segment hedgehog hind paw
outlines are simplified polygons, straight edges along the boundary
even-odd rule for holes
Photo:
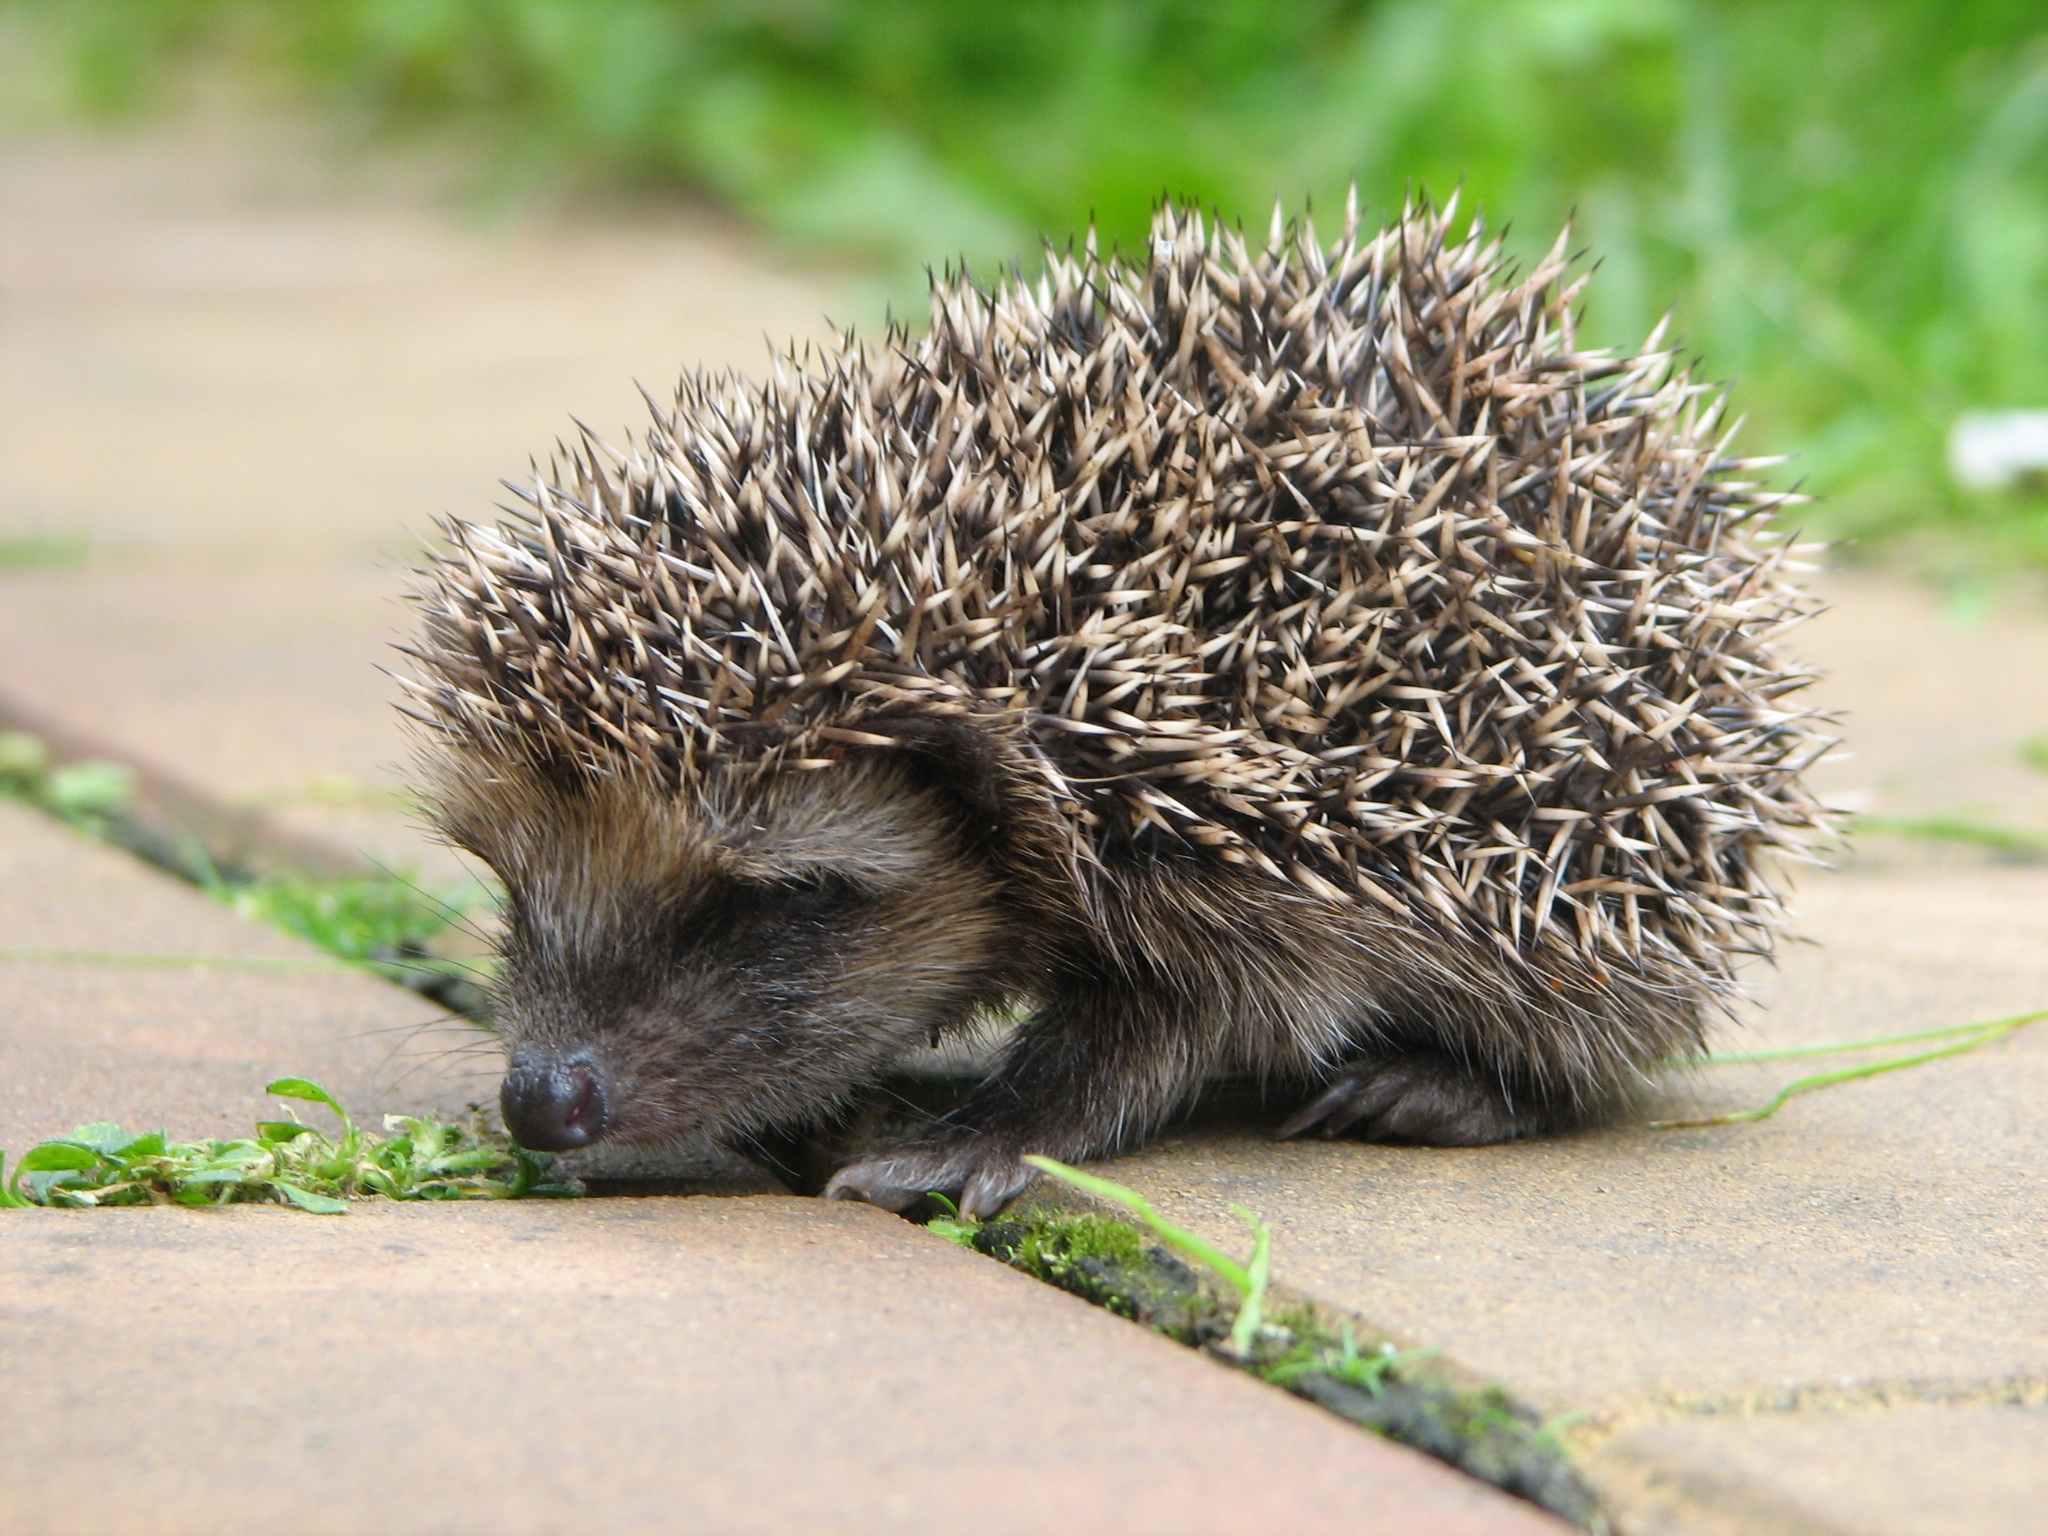
[[[1325,1139],[1338,1137],[1444,1146],[1486,1145],[1539,1133],[1542,1117],[1515,1107],[1502,1083],[1439,1052],[1420,1051],[1363,1059],[1350,1063],[1323,1091],[1277,1129],[1277,1137],[1287,1140],[1313,1131]]]
[[[845,1166],[832,1176],[823,1193],[827,1199],[857,1199],[904,1215],[933,1214],[942,1208],[934,1196],[942,1196],[956,1206],[960,1214],[974,1221],[994,1216],[1030,1183],[1036,1175],[1009,1150],[976,1144],[951,1147],[904,1148]]]

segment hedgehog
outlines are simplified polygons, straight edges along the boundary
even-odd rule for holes
[[[1584,275],[1565,238],[1525,271],[1482,224],[1420,201],[1369,233],[1352,198],[1334,244],[1277,214],[1266,240],[1165,202],[1141,255],[1051,246],[1036,275],[933,277],[928,329],[780,354],[764,382],[693,374],[623,450],[584,429],[494,526],[456,520],[414,594],[422,615],[408,682],[434,828],[498,875],[507,899],[494,1015],[508,1055],[502,1111],[521,1144],[551,1150],[704,1132],[736,1145],[829,1123],[918,1049],[1014,1020],[987,1075],[953,1111],[833,1172],[824,1192],[908,1212],[938,1193],[985,1217],[1029,1183],[1028,1153],[1082,1161],[1141,1143],[1217,1076],[1254,1075],[1296,1110],[1278,1131],[1462,1147],[1583,1127],[1615,1111],[1658,1065],[1698,1049],[1745,956],[1768,955],[1786,922],[1784,878],[1824,820],[1801,772],[1830,744],[1782,636],[1815,609],[1758,458],[1732,457],[1722,389],[1698,383],[1658,330],[1631,356],[1579,347],[1575,331]]]

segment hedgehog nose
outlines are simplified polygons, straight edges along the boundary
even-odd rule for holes
[[[586,1061],[534,1061],[516,1060],[501,1089],[501,1109],[507,1128],[519,1146],[538,1151],[569,1151],[598,1141],[609,1127],[609,1108],[603,1080],[595,1066]]]

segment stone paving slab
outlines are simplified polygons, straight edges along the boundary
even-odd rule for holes
[[[1602,1450],[1601,1465],[1610,1485],[1628,1488],[1631,1532],[1708,1532],[1730,1536],[2038,1536],[2048,1528],[2048,1407],[2034,1404],[1961,1403],[1901,1406],[1878,1412],[1850,1408],[1703,1418],[1649,1425],[1621,1436]],[[1886,1466],[1938,1470],[1938,1476],[1871,1475]]]
[[[1842,711],[1843,749],[1818,764],[1812,781],[1832,803],[1872,816],[1909,819],[1962,817],[2048,837],[2048,772],[2028,761],[2027,743],[2048,743],[2048,610],[2015,597],[1976,617],[1959,617],[1931,586],[1893,573],[1851,569],[1823,573],[1814,584],[1833,608],[1794,633],[1787,644],[1826,674],[1812,696],[1822,707]],[[1867,837],[1859,840],[1858,856],[1864,864],[1896,865],[1907,859],[1982,863],[1981,853]]]
[[[503,1059],[493,1038],[467,1021],[444,1016],[435,1005],[235,913],[120,850],[97,844],[31,810],[0,798],[0,1150],[15,1151],[89,1121],[110,1119],[136,1130],[162,1128],[184,1137],[240,1135],[279,1107],[261,1089],[278,1076],[312,1077],[373,1128],[385,1112],[430,1113],[459,1119],[474,1102],[493,1116]],[[787,1193],[777,1179],[698,1136],[651,1148],[597,1148],[561,1160],[578,1178],[660,1180],[662,1187],[728,1193]]]
[[[877,1210],[804,1200],[698,1198],[361,1208],[331,1219],[263,1209],[0,1213],[0,1472],[7,1536],[248,1536],[386,1531],[505,1536],[630,1533],[1037,1533],[1064,1528],[1185,1535],[1263,1531],[1520,1536],[1568,1529],[1542,1513]]]
[[[470,1026],[435,1027],[436,1005],[339,963],[273,929],[245,920],[176,879],[0,798],[0,951],[88,952],[131,959],[28,960],[0,956],[0,1147],[14,1151],[87,1121],[115,1120],[135,1130],[165,1128],[185,1137],[243,1135],[258,1116],[275,1117],[277,1104],[262,1093],[263,1083],[284,1075],[314,1077],[371,1126],[384,1111],[428,1111],[459,1117],[468,1101],[495,1096],[496,1050],[477,1058],[462,1047],[489,1040]],[[143,958],[177,955],[229,963],[185,966],[134,963]]]
[[[122,144],[0,145],[0,535],[87,535],[84,558],[0,570],[0,691],[304,831],[452,875],[392,802],[403,747],[376,664],[403,627],[399,573],[434,513],[483,513],[496,483],[577,414],[603,428],[640,417],[633,379],[663,388],[681,363],[760,365],[761,338],[816,333],[824,285],[762,268],[757,251],[698,213],[458,230],[429,196],[301,174],[305,156],[163,135]],[[1961,1060],[1816,1096],[1761,1127],[1685,1133],[1614,1132],[1569,1142],[1455,1153],[1341,1146],[1276,1149],[1250,1133],[1191,1132],[1120,1168],[1219,1239],[1240,1240],[1223,1205],[1239,1199],[1274,1222],[1281,1278],[1503,1378],[1532,1399],[1603,1416],[1583,1437],[1638,1530],[2022,1531],[2044,1379],[2043,1036]],[[2015,606],[1957,625],[1926,590],[1867,572],[1822,579],[1836,606],[1796,643],[1834,674],[1817,696],[1843,710],[1854,754],[1819,771],[1828,793],[1881,816],[1954,815],[2048,831],[2048,777],[2025,766],[2020,744],[2048,728],[2048,616]],[[1845,876],[1814,879],[1805,902],[1826,948],[1793,950],[1757,1036],[1785,1044],[1957,1021],[2048,1002],[2048,892],[2038,871],[1997,869],[1930,844],[1867,840]],[[189,973],[123,979],[8,967],[26,1027],[1,1033],[0,1118],[66,1087],[61,1071],[8,1099],[23,1038],[77,1051],[80,1019],[119,1020],[75,1118],[106,1113],[149,1023],[163,1045],[210,1038],[193,1021],[260,1031],[314,995],[231,990],[307,977],[204,975],[208,989],[123,1003]],[[284,1032],[274,1070],[260,1050],[190,1078],[154,1056],[146,1094],[245,1124],[262,1074],[307,1070],[308,1036]],[[1777,1078],[1764,1070],[1699,1085],[1694,1106],[1757,1102]]]
[[[1621,1130],[1496,1148],[1441,1150],[1335,1143],[1275,1144],[1250,1128],[1189,1130],[1105,1167],[1213,1239],[1242,1245],[1233,1201],[1272,1223],[1275,1275],[1288,1285],[1361,1314],[1509,1386],[1552,1412],[1589,1411],[1595,1420],[1579,1437],[1595,1458],[1653,1459],[1663,1478],[1736,1466],[1746,1486],[1823,1505],[1845,1531],[1936,1530],[1903,1512],[1946,1503],[1981,1530],[2048,1529],[2048,1454],[2027,1454],[1998,1477],[1961,1478],[1931,1439],[1923,1448],[1877,1409],[1888,1402],[2048,1400],[2048,1024],[1972,1054],[1802,1097],[1766,1123],[1686,1131]],[[1792,947],[1741,1037],[1745,1044],[1815,1044],[1964,1022],[2048,1006],[2048,871],[1924,869],[1813,878],[1801,901],[1817,946]],[[1799,1069],[1758,1067],[1698,1081],[1673,1096],[1675,1111],[1695,1114],[1761,1102]],[[2016,1478],[2038,1496],[2038,1526],[2000,1524]],[[2006,1448],[2045,1446],[2038,1416],[2000,1419]],[[1854,1483],[1865,1495],[1852,1507],[1827,1504],[1827,1488]],[[1856,1512],[1874,1501],[1900,1512],[1888,1526]],[[1812,1446],[1826,1447],[1828,1477],[1811,1466]],[[1859,1416],[1817,1417],[1837,1405]]]

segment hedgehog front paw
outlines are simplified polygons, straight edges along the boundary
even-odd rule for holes
[[[963,1217],[980,1221],[996,1214],[1037,1176],[1010,1150],[987,1143],[972,1142],[953,1146],[910,1147],[848,1165],[834,1174],[823,1192],[827,1199],[859,1199],[899,1213],[908,1213],[935,1193],[954,1201]]]
[[[1501,1084],[1439,1052],[1417,1052],[1355,1061],[1318,1096],[1281,1126],[1276,1134],[1284,1140],[1314,1130],[1326,1139],[1348,1134],[1362,1139],[1444,1146],[1471,1146],[1500,1142],[1535,1133],[1542,1128],[1533,1114],[1516,1111]]]

